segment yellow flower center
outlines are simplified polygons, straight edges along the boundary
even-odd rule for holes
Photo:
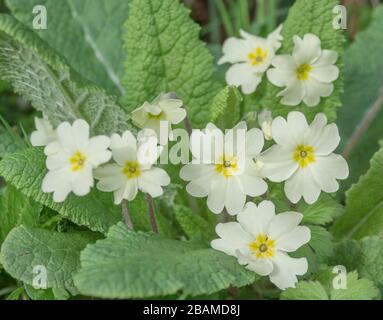
[[[267,236],[263,234],[259,234],[256,238],[256,240],[250,243],[249,246],[250,249],[257,258],[265,259],[266,258],[271,258],[274,256],[275,252],[275,241]]]
[[[162,110],[159,114],[155,115],[151,113],[148,113],[148,117],[151,119],[155,119],[158,120],[162,118],[164,114]]]
[[[308,64],[304,63],[297,68],[296,73],[298,80],[308,80],[309,78],[309,74],[312,70],[312,67]]]
[[[139,165],[137,161],[127,161],[124,166],[123,171],[124,175],[129,179],[137,178],[140,174],[140,172]]]
[[[76,151],[69,160],[72,166],[72,171],[76,172],[77,171],[81,170],[85,167],[86,159],[85,155],[83,155],[80,151]]]
[[[253,66],[256,66],[264,62],[267,58],[268,53],[261,48],[262,47],[257,47],[254,51],[249,54],[248,53],[248,58]]]
[[[216,164],[216,172],[220,173],[221,174],[226,178],[228,178],[235,174],[234,173],[238,171],[238,164],[237,157],[229,155],[222,155],[219,159],[218,164]]]
[[[300,168],[304,168],[311,163],[315,162],[316,160],[313,146],[300,144],[296,148],[293,153],[293,159],[299,164]]]

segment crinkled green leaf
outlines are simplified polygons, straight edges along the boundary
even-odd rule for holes
[[[182,229],[188,237],[190,239],[199,239],[207,241],[211,241],[215,236],[214,230],[209,222],[193,211],[189,208],[181,205],[176,205],[174,209],[175,209],[175,216]]]
[[[362,256],[359,262],[358,266],[358,270],[361,276],[371,280],[376,284],[383,294],[383,239],[379,237],[367,237],[361,241],[362,251]]]
[[[383,59],[381,58],[383,54],[383,5],[374,10],[374,14],[373,21],[367,29],[357,34],[356,39],[345,52],[345,89],[342,98],[343,106],[340,110],[337,122],[339,126],[341,138],[341,149],[347,147],[347,153],[349,153],[348,161],[350,168],[350,177],[341,185],[346,189],[353,183],[357,181],[360,175],[367,171],[369,164],[369,160],[379,148],[379,140],[383,138],[383,110],[382,106],[383,88]],[[362,123],[367,131],[357,140],[350,141],[351,136],[355,134],[357,130],[361,129]],[[379,99],[381,102],[376,104]]]
[[[26,144],[24,140],[14,132],[12,128],[0,117],[0,158],[2,158],[7,155],[15,152],[21,150],[26,147]]]
[[[9,15],[0,15],[0,77],[10,82],[17,93],[28,99],[37,110],[44,112],[55,126],[64,121],[72,121],[77,118],[84,118],[90,124],[93,133],[104,134],[109,134],[122,131],[128,128],[128,117],[121,108],[117,105],[114,97],[108,95],[102,90],[92,85],[86,84],[74,71],[69,68],[61,57],[54,53],[52,49],[33,32]]]
[[[66,234],[23,226],[19,226],[11,231],[8,235],[1,248],[0,259],[5,270],[13,277],[30,285],[34,285],[33,280],[36,276],[36,267],[41,266],[45,267],[47,272],[47,288],[65,288],[73,292],[75,289],[72,277],[79,267],[80,263],[80,253],[90,241],[86,238],[78,234]]]
[[[334,248],[333,243],[333,238],[331,234],[324,228],[319,226],[308,226],[311,231],[311,239],[309,245],[313,250],[316,256],[316,259],[320,262],[324,262],[332,256]]]
[[[378,289],[374,286],[373,282],[367,279],[358,279],[358,272],[354,271],[347,274],[347,285],[346,289],[337,289],[333,288],[330,294],[331,300],[370,300],[375,299],[379,297],[379,293]]]
[[[0,163],[0,175],[4,177],[6,181],[15,187],[26,196],[58,212],[66,218],[79,225],[87,226],[94,231],[107,232],[108,228],[121,220],[121,208],[113,204],[112,193],[103,193],[94,188],[91,193],[84,197],[78,197],[72,194],[67,199],[64,203],[57,203],[53,202],[51,194],[43,193],[41,189],[42,181],[47,171],[45,164],[45,156],[42,150],[38,148],[32,148],[12,154],[4,158]]]
[[[211,104],[210,111],[210,117],[211,121],[215,123],[219,127],[223,129],[233,128],[239,120],[241,115],[240,110],[242,99],[241,95],[237,88],[233,87],[226,87],[220,91],[213,100]]]
[[[375,299],[379,296],[379,292],[371,280],[360,278],[358,280],[358,273],[354,271],[347,274],[346,283],[346,288],[339,288],[335,289],[332,283],[333,280],[336,275],[324,278],[323,279],[325,283],[322,283],[318,281],[302,281],[297,284],[295,288],[290,288],[281,293],[281,300],[354,300],[370,300]]]
[[[332,221],[336,217],[342,214],[345,208],[336,200],[329,195],[322,193],[318,200],[313,204],[309,205],[303,201],[300,202],[296,210],[304,215],[302,222],[305,224],[324,225]]]
[[[339,242],[334,245],[334,250],[333,255],[330,260],[329,264],[334,265],[341,265],[345,266],[349,270],[357,270],[363,255],[360,243],[353,239],[348,239],[346,238]]]
[[[344,237],[351,237],[357,239],[370,235],[377,235],[382,233],[383,229],[383,181],[382,177],[383,167],[383,148],[377,152],[371,160],[371,166],[367,173],[360,178],[358,182],[351,187],[346,194],[346,202],[345,213],[335,221],[332,231],[335,236],[339,238]]]
[[[290,288],[282,292],[281,296],[281,300],[329,300],[328,295],[325,289],[320,282],[316,281],[299,281],[295,288]]]
[[[342,73],[343,69],[344,33],[343,29],[337,30],[334,28],[332,23],[335,17],[333,9],[340,2],[336,0],[319,0],[313,1],[301,0],[297,0],[291,8],[287,19],[284,24],[282,34],[284,38],[282,47],[277,54],[291,54],[293,49],[293,36],[297,35],[301,37],[308,33],[312,33],[320,37],[322,49],[334,50],[339,53],[339,58],[336,64],[340,69],[342,75],[335,82],[335,89],[331,96],[327,98],[322,98],[319,105],[312,108],[307,106],[302,103],[299,106],[293,107],[286,106],[280,103],[280,98],[276,96],[283,88],[276,87],[268,81],[265,94],[261,101],[261,107],[270,109],[273,113],[273,116],[285,116],[291,111],[302,111],[310,121],[312,120],[317,113],[324,112],[330,121],[335,121],[337,111],[341,104],[340,96],[343,91],[343,78]]]
[[[28,226],[32,227],[37,225],[39,221],[39,216],[42,209],[42,205],[38,204],[26,197],[20,192],[9,184],[6,188],[0,191],[0,243],[2,243],[9,232],[15,227],[22,224]]]
[[[82,294],[107,298],[141,298],[173,294],[180,291],[187,295],[193,295],[209,294],[233,286],[240,287],[255,281],[255,274],[240,266],[234,257],[231,257],[200,244],[167,239],[160,236],[133,232],[129,232],[123,224],[119,224],[111,228],[107,238],[87,247],[81,254],[81,269],[75,277],[76,286]]]
[[[212,58],[207,48],[199,39],[199,27],[189,18],[189,11],[179,1],[171,0],[133,0],[130,9],[124,38],[127,55],[124,83],[127,93],[124,99],[126,109],[130,111],[153,99],[161,92],[175,92],[184,102],[193,125],[200,127],[209,121],[209,106],[212,99],[216,94],[219,87],[213,79],[213,71]]]
[[[47,30],[34,30],[37,34],[58,52],[62,54],[73,68],[86,78],[114,93],[123,93],[121,81],[124,72],[123,67],[124,53],[122,47],[122,26],[128,15],[129,0],[116,0],[110,1],[98,0],[7,0],[7,4],[14,16],[26,25],[31,28],[36,14],[33,14],[33,8],[37,5],[44,5],[47,10]]]

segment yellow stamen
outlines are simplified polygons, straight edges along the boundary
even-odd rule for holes
[[[151,113],[148,113],[148,117],[151,119],[154,119],[159,120],[163,117],[164,113],[161,111],[159,114],[155,115]]]
[[[125,167],[123,168],[123,172],[129,180],[137,177],[140,175],[140,170],[139,165],[137,161],[128,161],[125,163]]]
[[[76,172],[77,171],[82,170],[85,166],[86,161],[86,157],[79,151],[78,151],[71,156],[73,157],[70,157],[69,162],[71,163],[72,167],[72,171]]]
[[[309,74],[312,70],[312,68],[308,63],[307,65],[306,63],[301,65],[297,68],[296,73],[298,80],[308,80],[309,78]]]
[[[267,258],[271,258],[274,256],[275,252],[275,241],[267,236],[263,234],[259,234],[256,238],[256,240],[250,243],[249,246],[250,250],[255,254],[257,258],[261,258],[262,259]]]
[[[253,66],[256,66],[264,62],[267,58],[268,53],[261,48],[262,47],[257,47],[254,51],[249,54],[248,53],[248,58]]]
[[[293,159],[299,164],[300,168],[304,168],[311,163],[315,162],[316,160],[313,146],[300,144],[296,148],[293,153]]]
[[[231,177],[234,173],[238,171],[238,166],[237,157],[230,155],[222,155],[219,159],[218,164],[216,164],[216,172],[217,172],[221,174],[226,178],[227,178]]]

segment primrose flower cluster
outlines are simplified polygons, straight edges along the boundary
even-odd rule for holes
[[[215,214],[224,213],[236,217],[236,221],[217,224],[216,231],[219,237],[211,242],[212,248],[236,258],[241,265],[262,276],[269,276],[271,282],[283,290],[296,285],[297,277],[308,272],[307,258],[294,258],[288,255],[310,241],[311,236],[309,227],[300,226],[303,217],[301,213],[290,211],[276,214],[275,206],[270,200],[264,200],[257,205],[251,199],[260,196],[267,197],[268,182],[284,183],[284,191],[288,200],[294,204],[302,199],[309,204],[316,202],[321,192],[332,193],[339,189],[338,181],[348,177],[348,165],[343,157],[334,153],[340,141],[338,129],[335,123],[328,124],[326,116],[319,112],[310,124],[302,112],[292,111],[285,117],[272,118],[271,111],[263,110],[259,115],[259,128],[249,128],[245,121],[241,121],[234,127],[224,132],[210,122],[203,130],[193,130],[188,138],[186,152],[193,158],[184,162],[179,174],[186,183],[186,190],[192,197],[207,198],[207,207]],[[89,194],[95,185],[99,191],[113,193],[115,205],[134,200],[140,191],[154,198],[161,196],[171,181],[166,171],[157,166],[158,159],[173,138],[174,126],[185,120],[187,114],[182,101],[173,94],[161,94],[151,102],[147,102],[132,112],[132,122],[142,130],[136,136],[130,131],[109,136],[90,136],[91,129],[85,120],[79,119],[71,123],[63,122],[55,130],[46,119],[36,119],[36,131],[31,134],[31,145],[45,147],[47,173],[42,184],[42,192],[53,193],[54,202],[64,202],[71,193],[81,197]],[[288,105],[297,105],[302,101],[309,106],[317,105],[322,97],[328,96],[333,90],[332,82],[338,77],[338,68],[334,66],[337,56],[331,51],[321,49],[319,39],[313,34],[293,38],[295,46],[292,55],[276,56],[282,40],[280,27],[265,40],[241,31],[242,39],[229,38],[224,46],[221,63],[229,62],[233,64],[226,77],[228,83],[241,87],[244,94],[254,92],[264,73],[272,83],[286,88],[277,95],[283,97],[281,102]],[[271,146],[265,150],[265,140],[269,140]]]

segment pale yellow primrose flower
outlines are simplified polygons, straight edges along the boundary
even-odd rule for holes
[[[335,64],[338,58],[337,52],[330,50],[323,50],[321,47],[321,41],[316,35],[308,33],[302,38],[297,36],[293,36],[294,48],[292,55],[278,55],[272,61],[273,68],[267,70],[267,76],[270,82],[276,86],[286,88],[277,94],[282,97],[281,103],[290,106],[295,106],[299,104],[303,101],[308,107],[313,107],[319,104],[321,97],[329,97],[332,93],[334,89],[333,82],[339,77],[339,69]]]
[[[100,181],[96,184],[98,189],[105,192],[114,192],[114,204],[119,204],[124,200],[132,201],[136,196],[139,190],[149,194],[153,197],[157,197],[163,194],[163,186],[170,185],[170,179],[167,173],[161,168],[157,168],[153,165],[158,158],[162,150],[157,144],[157,139],[153,131],[153,135],[148,135],[147,132],[140,132],[137,140],[130,131],[127,131],[121,136],[115,133],[112,137],[111,147],[114,163],[105,165],[95,170],[95,177]]]
[[[275,215],[275,205],[270,201],[262,201],[258,206],[251,202],[247,203],[243,211],[238,214],[237,218],[238,222],[221,223],[216,226],[216,232],[220,238],[212,241],[211,246],[215,249],[237,258],[240,264],[262,276],[269,276],[271,282],[275,284],[280,289],[284,290],[290,287],[294,287],[298,280],[296,275],[303,275],[307,272],[308,264],[306,258],[293,258],[288,255],[289,252],[293,252],[310,241],[311,235],[310,228],[303,226],[299,226],[303,216],[302,214],[295,212],[286,212]]]
[[[146,101],[143,105],[132,112],[132,120],[139,128],[146,128],[154,130],[157,135],[160,144],[163,145],[167,144],[169,136],[172,137],[172,125],[178,124],[184,120],[186,116],[186,110],[184,109],[182,100],[174,98],[172,94],[162,94],[150,103]],[[161,121],[166,123],[168,131],[168,135],[161,134]]]
[[[227,39],[223,45],[223,55],[217,64],[231,63],[232,65],[228,70],[226,74],[226,84],[241,87],[243,94],[250,94],[255,92],[258,85],[261,81],[264,73],[269,67],[276,51],[281,47],[282,36],[280,35],[282,28],[282,24],[272,33],[266,38],[264,38],[252,35],[242,30],[240,31],[241,39],[233,37]]]
[[[44,178],[42,185],[43,192],[49,193],[53,192],[53,200],[56,202],[63,202],[71,192],[78,196],[84,196],[88,194],[93,186],[94,182],[93,175],[93,170],[100,165],[109,161],[112,155],[108,148],[110,144],[110,139],[105,136],[98,136],[90,138],[90,128],[86,121],[80,119],[75,121],[72,125],[67,122],[61,123],[56,130],[57,135],[57,139],[46,146],[44,151],[47,156],[46,165],[49,171]]]
[[[236,215],[242,210],[246,202],[246,197],[249,196],[255,197],[263,194],[267,191],[267,185],[260,175],[258,168],[253,159],[260,154],[264,144],[264,139],[261,130],[255,128],[248,130],[245,122],[240,122],[237,126],[229,130],[225,134],[213,124],[208,124],[204,132],[193,131],[190,141],[190,149],[193,156],[193,161],[181,169],[180,176],[184,181],[190,181],[186,187],[187,192],[194,197],[207,197],[207,206],[213,213],[218,214],[225,208],[230,215]],[[239,139],[235,138],[242,134]]]
[[[286,121],[283,117],[278,117],[273,120],[272,127],[272,135],[276,144],[261,154],[258,160],[262,162],[262,174],[273,182],[279,182],[286,181],[284,187],[286,195],[291,202],[296,203],[303,197],[306,202],[311,204],[317,201],[321,192],[334,193],[340,188],[337,179],[346,179],[349,174],[349,170],[346,160],[340,155],[333,153],[337,147],[340,141],[338,129],[335,123],[327,124],[327,117],[323,114],[317,114],[313,122],[309,126],[303,113],[294,111],[289,113]]]

